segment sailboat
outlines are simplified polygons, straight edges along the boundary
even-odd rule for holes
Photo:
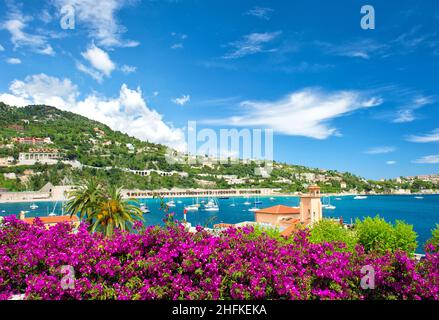
[[[48,216],[56,216],[55,210],[58,203],[59,202],[56,202],[53,208],[52,212],[49,213]]]
[[[207,211],[219,211],[219,207],[218,203],[215,198],[210,198],[207,203],[207,204],[204,205],[204,210]]]
[[[230,204],[231,207],[235,207],[236,206],[234,198],[232,198],[233,200],[232,204]]]
[[[140,209],[142,213],[149,213],[150,211],[145,203],[141,203],[140,205]]]
[[[257,205],[258,204],[263,202],[261,201],[256,201],[256,198],[254,202],[254,207],[248,209],[248,211],[254,212],[260,210]]]
[[[174,200],[172,199],[165,204],[169,207],[175,207],[176,205]]]
[[[274,197],[270,197],[269,199],[270,201],[274,201],[276,199]]]
[[[248,199],[242,204],[246,205],[250,205],[251,204],[248,200],[249,198],[247,195],[246,199]]]
[[[33,202],[30,206],[30,209],[34,210],[39,208],[39,206],[34,203]]]
[[[333,205],[331,205],[330,201],[330,197],[328,197],[328,203],[325,208],[325,209],[329,210],[333,210],[337,208]]]
[[[198,202],[198,198],[197,198],[196,204],[193,198],[193,203],[191,205],[185,206],[185,210],[190,211],[198,211],[198,210],[200,206]]]
[[[322,201],[322,208],[327,208],[328,206],[327,202],[326,204],[325,202],[325,198],[323,198]]]
[[[255,199],[254,203],[257,204],[262,204],[262,202],[259,198],[259,197],[258,195]]]

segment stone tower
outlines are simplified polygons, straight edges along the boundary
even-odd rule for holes
[[[320,187],[316,186],[311,186],[308,188],[310,193],[301,195],[300,200],[300,219],[303,224],[307,226],[313,224],[322,220],[322,205],[321,200]]]

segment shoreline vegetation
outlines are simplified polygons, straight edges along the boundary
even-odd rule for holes
[[[0,199],[0,203],[17,203],[40,202],[64,202],[69,200],[69,197],[61,195],[44,198],[30,198],[24,199],[25,196],[31,193],[34,194],[34,192],[14,192],[18,198],[13,200],[5,199]],[[412,196],[439,195],[439,192],[433,192],[429,193],[418,193],[406,194],[384,193],[378,194],[356,193],[322,193],[322,197],[348,197],[352,196],[363,195],[368,197],[381,196],[404,196],[408,197]],[[225,195],[225,197],[234,198],[241,198],[257,196],[264,197],[296,197],[300,196],[300,193],[290,194],[292,193],[278,193],[264,194],[248,193],[250,194],[229,195]],[[164,198],[192,198],[197,197],[190,193],[180,195],[174,195]],[[152,199],[155,197],[153,196],[145,196],[133,197],[139,199]],[[135,192],[139,190],[125,190],[125,192]],[[142,192],[154,192],[154,190],[142,190]],[[233,190],[241,190],[239,189],[230,189]],[[203,198],[203,195],[198,197]],[[126,196],[125,196],[125,198],[131,198]],[[221,197],[219,196],[212,196],[215,197]],[[205,197],[210,197],[206,195]]]

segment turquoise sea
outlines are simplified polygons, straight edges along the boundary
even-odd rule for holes
[[[379,215],[389,221],[402,220],[413,225],[415,230],[419,234],[418,240],[419,244],[418,252],[423,252],[422,246],[431,235],[431,231],[439,220],[439,195],[424,195],[422,199],[416,199],[413,195],[393,196],[370,196],[363,200],[354,200],[353,196],[331,197],[330,203],[337,208],[333,210],[324,209],[323,216],[328,217],[343,217],[344,221],[348,223],[353,219]],[[193,225],[211,226],[216,223],[236,223],[244,221],[254,221],[254,213],[247,210],[255,205],[248,206],[243,204],[246,199],[242,198],[218,199],[220,210],[216,212],[209,212],[201,210],[187,213],[187,220]],[[16,203],[0,204],[0,217],[12,214],[17,215],[22,210],[29,211],[26,217],[45,216],[52,210],[61,215],[61,203],[49,202],[37,202],[39,208],[33,211],[29,208],[31,203]],[[145,215],[145,224],[150,225],[163,224],[164,213],[159,210],[160,202],[156,199],[139,199],[147,204],[151,212]],[[273,200],[261,197],[262,204],[258,204],[259,209],[278,204],[282,204],[290,206],[299,206],[299,197],[277,197]],[[175,198],[176,207],[170,208],[170,212],[174,212],[177,219],[181,220],[183,216],[184,205],[192,204],[192,198]],[[236,206],[229,206],[234,202]],[[329,201],[325,198],[324,202]],[[252,202],[253,198],[248,200]]]

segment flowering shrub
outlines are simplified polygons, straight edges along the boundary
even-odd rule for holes
[[[25,294],[26,299],[439,299],[439,254],[431,250],[423,261],[418,263],[403,252],[389,253],[366,253],[360,245],[352,253],[341,249],[342,243],[309,243],[307,231],[300,231],[290,243],[281,242],[261,234],[255,237],[252,228],[229,228],[218,236],[213,235],[198,227],[196,233],[188,233],[181,225],[169,224],[165,227],[149,227],[144,229],[137,225],[136,233],[116,231],[112,237],[106,239],[99,233],[88,233],[86,225],[82,224],[77,232],[73,232],[68,224],[59,224],[47,230],[40,222],[30,225],[9,216],[0,228],[0,299],[8,299],[14,294]],[[367,265],[373,267],[375,274],[375,289],[362,289],[360,282],[364,275],[360,270]],[[62,266],[71,266],[75,274],[68,288],[64,287],[66,274],[62,273]]]

